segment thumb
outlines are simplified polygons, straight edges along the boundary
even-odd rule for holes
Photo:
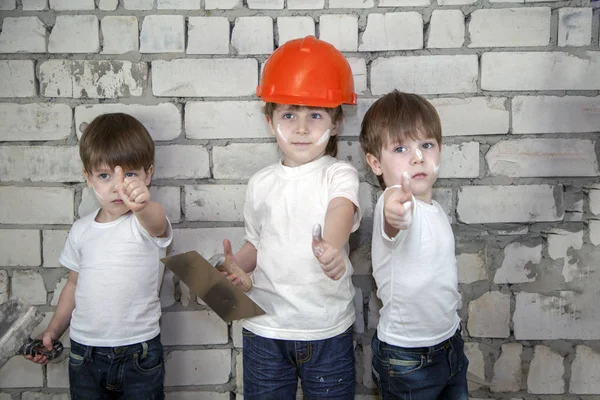
[[[231,258],[233,257],[233,253],[231,244],[230,240],[226,239],[223,240],[223,244],[224,254],[225,258]]]
[[[42,338],[43,347],[44,346],[48,351],[52,350],[53,346],[52,341],[52,337],[50,333],[49,332],[45,332]]]
[[[411,179],[407,171],[402,172],[402,182],[401,187],[402,185],[402,191],[406,194],[412,194],[411,183]]]
[[[124,182],[124,174],[123,170],[120,166],[116,166],[115,169],[115,180],[118,188],[120,188]]]
[[[312,237],[313,235],[312,242],[312,248],[313,252],[316,257],[320,257],[323,253],[324,251],[322,245],[323,240],[322,235],[322,228],[320,224],[316,224],[313,228]]]

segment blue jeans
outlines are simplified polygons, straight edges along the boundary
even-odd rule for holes
[[[304,399],[324,399],[353,400],[355,389],[355,374],[352,326],[343,333],[328,339],[311,341],[297,341],[272,339],[259,336],[245,329],[242,331],[243,343],[244,400],[295,400],[299,377],[302,384]]]
[[[159,335],[153,339],[145,342],[119,347],[97,347],[87,346],[71,340],[71,351],[69,357],[69,375],[71,400],[110,400],[114,399],[131,400],[164,400],[164,362],[163,349]]]
[[[464,343],[459,330],[449,339],[432,347],[412,348],[406,348],[390,345],[379,340],[375,331],[372,341],[373,360],[372,365],[373,378],[376,382],[382,400],[395,399],[422,400],[434,400],[438,399],[451,400],[468,400],[468,392],[466,374],[469,362],[464,353]]]

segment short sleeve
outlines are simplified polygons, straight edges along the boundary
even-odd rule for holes
[[[168,218],[165,216],[167,222],[166,231],[167,235],[164,237],[155,237],[149,234],[146,230],[140,223],[134,213],[133,219],[134,221],[134,225],[137,229],[141,235],[155,243],[157,247],[162,248],[166,248],[171,242],[173,238],[173,232],[171,224]]]
[[[59,263],[63,266],[75,272],[79,272],[80,264],[81,260],[79,248],[76,243],[75,239],[75,235],[73,226],[71,230],[70,230],[63,249],[61,254],[59,258]]]
[[[255,215],[254,208],[253,195],[252,195],[254,186],[253,184],[253,180],[250,180],[247,189],[245,199],[243,215],[244,216],[245,236],[245,240],[250,243],[256,248],[258,248],[260,233],[259,223]]]
[[[328,202],[329,202],[335,198],[342,197],[351,201],[356,207],[351,233],[357,230],[360,224],[362,214],[359,202],[359,179],[357,170],[350,164],[343,162],[337,162],[334,166],[330,180]]]

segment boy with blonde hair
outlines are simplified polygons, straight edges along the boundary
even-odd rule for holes
[[[457,274],[454,237],[448,218],[441,206],[432,197],[432,187],[437,178],[439,170],[442,132],[439,117],[434,107],[424,98],[415,94],[402,93],[395,90],[376,101],[365,114],[361,127],[360,142],[368,163],[384,190],[375,207],[372,243],[372,260],[373,274],[378,288],[377,293],[383,304],[377,329],[372,340],[373,361],[372,372],[382,399],[434,400],[439,399],[457,400],[468,399],[466,375],[468,364],[460,331],[460,319],[457,313],[460,297],[457,287]]]
[[[159,293],[163,270],[160,260],[172,238],[172,231],[163,207],[151,199],[148,189],[154,169],[154,144],[146,128],[134,118],[125,114],[104,114],[94,119],[85,130],[80,141],[80,155],[87,184],[94,191],[101,208],[75,222],[71,228],[59,262],[70,270],[67,283],[61,293],[56,310],[42,338],[45,347],[51,351],[53,340],[60,338],[70,325],[71,350],[68,358],[71,400],[122,399],[163,399],[164,362],[159,323],[161,312]],[[26,357],[43,365],[49,360],[44,356]]]

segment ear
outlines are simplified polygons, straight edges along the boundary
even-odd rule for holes
[[[147,187],[150,184],[151,180],[154,170],[154,169],[153,165],[151,165],[146,172],[146,177],[144,182]]]
[[[336,136],[339,132],[341,128],[343,120],[343,117],[342,117],[332,124],[333,126],[330,132],[330,136]]]
[[[269,127],[270,133],[274,136],[276,136],[276,131],[274,125],[273,127],[273,122],[271,118],[267,115],[265,117],[268,125]]]
[[[371,168],[374,174],[378,176],[383,174],[383,172],[380,161],[372,154],[367,152],[366,156],[366,160],[369,165]]]
[[[91,177],[88,172],[84,169],[82,169],[83,174],[86,181],[87,185],[89,188],[93,187],[93,186],[91,182]]]

